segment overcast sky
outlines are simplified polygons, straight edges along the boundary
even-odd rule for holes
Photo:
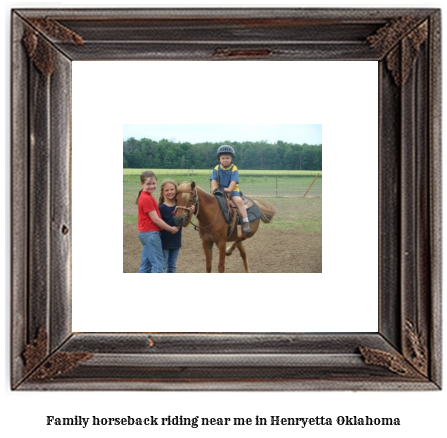
[[[211,142],[221,142],[266,141],[270,143],[275,143],[279,140],[286,142],[300,144],[322,144],[322,124],[306,124],[300,125],[282,124],[262,124],[258,125],[250,124],[198,124],[194,125],[188,124],[160,124],[156,125],[142,124],[125,124],[123,127],[123,141],[133,137],[137,139],[146,138],[158,141],[164,138],[176,142],[186,142],[195,143],[208,141]]]

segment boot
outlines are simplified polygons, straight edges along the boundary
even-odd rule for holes
[[[249,233],[250,231],[250,226],[249,222],[242,222],[242,229],[243,233]]]

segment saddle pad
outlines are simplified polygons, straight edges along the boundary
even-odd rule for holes
[[[254,200],[244,195],[242,198],[244,202],[244,205],[248,206],[247,211],[249,222],[251,222],[261,218],[262,214],[260,209]],[[232,224],[232,216],[228,214],[228,206],[225,198],[219,195],[214,196],[217,200],[222,211],[223,216],[227,224]]]

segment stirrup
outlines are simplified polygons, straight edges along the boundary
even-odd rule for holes
[[[243,222],[242,225],[243,225],[242,227],[242,231],[245,233],[249,233],[250,231],[250,223],[248,222]]]

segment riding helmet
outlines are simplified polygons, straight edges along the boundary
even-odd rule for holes
[[[233,147],[229,145],[223,145],[219,147],[217,151],[217,155],[219,158],[219,156],[224,154],[226,155],[230,155],[234,158],[235,157],[235,153]]]

